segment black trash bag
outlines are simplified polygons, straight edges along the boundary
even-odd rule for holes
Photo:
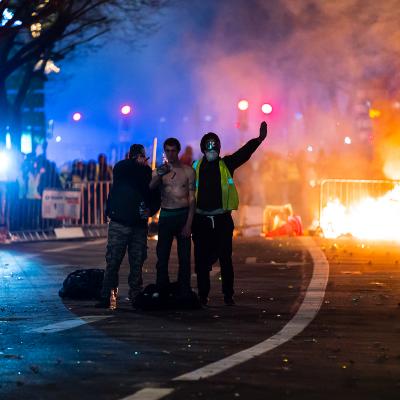
[[[78,299],[101,299],[101,290],[104,278],[105,269],[80,269],[69,274],[64,281],[62,287],[59,291],[59,296],[63,298]]]
[[[192,291],[185,297],[180,296],[178,282],[170,283],[167,289],[163,291],[159,291],[154,283],[145,287],[143,291],[135,298],[135,306],[143,310],[154,310],[177,309],[200,309],[201,305],[196,293]]]
[[[146,310],[157,310],[166,309],[168,304],[168,300],[164,293],[159,293],[156,284],[149,284],[144,288],[142,292],[137,295],[135,299],[135,306],[141,309]]]

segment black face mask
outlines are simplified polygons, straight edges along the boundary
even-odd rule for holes
[[[208,149],[205,153],[205,154],[207,161],[211,162],[217,160],[219,156],[218,152],[214,150],[208,151]]]

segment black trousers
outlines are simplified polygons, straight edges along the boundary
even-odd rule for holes
[[[184,209],[170,210],[161,210],[158,226],[158,239],[156,251],[158,260],[156,266],[157,274],[156,283],[159,290],[163,290],[167,289],[169,282],[168,266],[173,240],[176,236],[179,267],[178,274],[178,283],[181,296],[187,296],[191,291],[191,241],[190,237],[182,237],[181,232],[187,220],[188,213],[188,209]]]
[[[198,293],[200,297],[207,297],[210,290],[210,272],[214,263],[219,260],[221,269],[222,291],[225,296],[229,297],[234,294],[234,274],[232,260],[232,240],[234,225],[230,212],[221,215],[211,216],[207,216],[195,214],[192,227],[192,235],[194,244],[195,270],[197,275]]]

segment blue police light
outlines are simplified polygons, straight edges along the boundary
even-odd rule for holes
[[[32,135],[29,133],[23,133],[21,136],[21,152],[26,154],[30,154],[32,151]]]
[[[0,152],[0,171],[3,172],[7,171],[9,167],[10,162],[9,157],[5,152]]]
[[[9,150],[10,150],[12,146],[11,137],[10,133],[7,133],[6,136],[6,149]]]

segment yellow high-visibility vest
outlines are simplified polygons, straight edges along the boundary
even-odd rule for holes
[[[239,198],[237,190],[232,177],[226,165],[221,158],[219,161],[219,166],[221,179],[222,201],[222,208],[227,211],[237,210],[239,205]],[[193,168],[195,169],[196,173],[196,200],[198,196],[199,179],[200,167],[202,160],[201,158],[200,160],[196,160],[193,164]]]

